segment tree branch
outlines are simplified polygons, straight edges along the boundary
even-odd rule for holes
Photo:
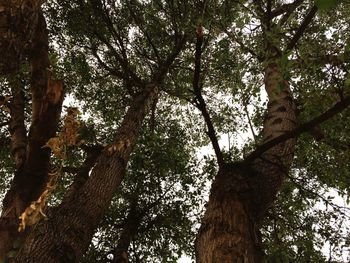
[[[141,21],[142,16],[137,16],[134,11],[135,8],[132,7],[128,1],[127,2],[127,6],[131,15],[136,23],[137,25],[145,36],[146,38],[153,50],[158,62],[162,61],[158,51],[158,50],[153,42],[151,37],[150,36],[147,31],[144,30],[143,25],[146,23],[143,21]],[[135,3],[133,0],[133,4],[135,5]]]
[[[49,64],[48,49],[48,33],[46,27],[46,21],[40,9],[37,14],[38,18],[38,24],[33,28],[33,43],[31,43],[30,55],[29,59],[31,64],[31,81],[32,103],[32,121],[27,143],[26,150],[25,160],[23,164],[16,172],[9,190],[4,198],[1,219],[10,219],[14,222],[18,222],[19,217],[29,204],[40,196],[48,180],[48,175],[50,155],[50,150],[41,148],[56,132],[64,95],[64,89],[63,82],[51,80],[48,73]],[[0,233],[0,258],[4,258],[9,249],[8,244],[11,244],[20,235],[16,229],[8,228]],[[15,122],[22,123],[22,116]],[[22,103],[19,98],[17,107]],[[18,110],[22,112],[22,105]]]
[[[239,44],[240,48],[244,51],[249,53],[254,57],[260,62],[263,62],[265,58],[261,55],[256,53],[257,52],[247,46],[240,40],[234,36],[233,35],[233,34],[226,29],[224,29],[225,32],[230,39],[238,44]]]
[[[99,11],[99,15],[97,16],[102,17],[102,18],[114,39],[119,46],[121,51],[121,53],[123,60],[127,61],[128,59],[127,52],[125,46],[123,42],[123,39],[119,33],[116,29],[115,26],[119,26],[112,21],[108,11],[106,7],[106,3],[104,1],[104,5],[103,8],[100,1],[93,1],[94,5],[98,8],[94,8],[94,12]],[[107,8],[109,9],[112,7],[110,6]]]
[[[214,149],[217,160],[219,166],[222,166],[224,163],[223,155],[220,148],[216,134],[214,126],[211,120],[211,118],[207,109],[206,104],[201,92],[200,74],[201,62],[202,49],[203,37],[203,29],[201,25],[197,27],[197,38],[195,56],[195,67],[193,81],[193,85],[194,93],[196,97],[196,106],[201,112],[206,124],[208,129],[207,133],[211,141],[212,145]]]
[[[160,84],[164,82],[163,81],[171,66],[183,48],[187,40],[187,36],[185,35],[179,35],[175,34],[174,37],[174,44],[172,52],[161,62],[156,74],[153,74],[153,78],[152,76],[153,81]]]
[[[43,188],[46,184],[47,176],[49,165],[50,153],[48,149],[43,149],[42,146],[55,134],[59,120],[64,94],[64,89],[63,82],[51,80],[48,73],[49,64],[48,49],[48,37],[45,18],[40,10],[38,26],[35,29],[35,41],[32,46],[30,59],[31,63],[31,81],[32,103],[32,121],[28,137],[28,141],[26,147],[26,159],[24,165],[16,173],[10,189],[7,193],[4,202],[3,214],[12,211],[11,215],[17,218],[23,211],[29,203],[39,197]],[[23,122],[23,116],[15,122]],[[20,114],[24,114],[20,108]],[[17,98],[19,104],[21,99]],[[15,196],[20,194],[20,198]],[[19,94],[15,96],[23,96]],[[12,206],[16,206],[14,210]]]
[[[117,245],[113,251],[112,250],[113,258],[112,263],[115,263],[128,262],[129,255],[128,251],[133,238],[137,233],[142,221],[143,216],[138,213],[137,208],[137,202],[133,202],[131,205],[130,209],[127,216],[124,221],[124,225],[117,243]]]
[[[307,122],[301,125],[295,129],[291,131],[285,133],[261,145],[257,147],[258,148],[245,158],[244,162],[249,162],[259,157],[268,150],[277,145],[289,139],[294,138],[305,132],[311,131],[313,127],[314,127],[328,120],[345,109],[350,105],[350,95],[341,100],[328,110],[322,114]]]
[[[81,166],[82,167],[64,167],[62,171],[70,173],[75,173],[76,175],[72,184],[67,194],[68,195],[73,195],[82,187],[89,177],[89,173],[93,167],[96,163],[97,159],[100,155],[102,153],[103,147],[97,146],[99,147],[91,147],[85,148],[87,153],[87,156],[84,162]]]
[[[63,253],[69,253],[73,256],[75,261],[79,260],[88,247],[94,232],[109,205],[125,174],[130,155],[138,139],[143,120],[148,113],[151,104],[159,90],[161,83],[157,82],[164,79],[171,65],[183,47],[186,42],[185,35],[181,37],[175,37],[175,44],[171,52],[166,60],[158,69],[159,72],[153,76],[149,76],[150,81],[145,83],[144,87],[140,87],[140,92],[136,93],[133,97],[129,107],[116,133],[114,142],[106,147],[104,149],[98,158],[86,181],[77,190],[66,194],[59,206],[48,211],[49,221],[42,221],[39,228],[32,229],[26,240],[40,240],[50,237],[54,240],[43,253],[36,253],[36,251],[42,251],[42,247],[40,243],[25,242],[16,257],[17,262],[24,262],[30,257],[36,262],[40,262],[48,258],[48,251],[54,248],[55,244],[61,243],[64,239],[67,245],[64,249]],[[72,239],[70,234],[72,231],[79,232],[78,239]],[[61,226],[53,229],[53,225]],[[58,231],[58,234],[52,235],[53,233]]]
[[[284,25],[284,24],[288,19],[290,16],[298,6],[299,6],[305,1],[303,0],[297,0],[290,4],[291,6],[287,8],[289,10],[286,10],[285,14],[283,16],[278,23],[279,23],[280,26]]]
[[[126,81],[129,80],[126,75],[122,72],[117,70],[117,69],[111,67],[104,62],[98,53],[97,49],[96,48],[92,48],[88,46],[86,46],[84,47],[90,50],[91,50],[92,54],[97,60],[100,65],[110,74],[121,79]]]
[[[93,31],[96,37],[112,52],[113,56],[120,65],[124,72],[124,74],[123,79],[124,79],[129,82],[130,82],[131,79],[133,81],[135,85],[141,86],[144,84],[142,80],[134,71],[130,66],[128,61],[124,58],[120,56],[120,55],[110,42],[103,36],[99,33],[97,29],[94,29]],[[114,73],[116,72],[115,70]]]
[[[298,29],[288,44],[287,43],[286,51],[293,49],[300,38],[301,38],[307,27],[311,22],[315,15],[318,9],[316,6],[313,6],[308,13],[300,25]]]
[[[289,15],[299,6],[305,1],[303,0],[295,0],[294,2],[286,4],[284,4],[277,8],[271,11],[271,15],[272,17],[276,17],[285,13],[287,13],[284,15]]]
[[[264,2],[261,0],[253,0],[253,4],[254,4],[256,9],[256,13],[262,17],[264,16],[266,12],[265,13],[264,6]]]
[[[345,63],[350,63],[350,51],[344,51],[346,52],[337,55],[331,54],[322,54],[319,56],[310,57],[302,58],[298,58],[294,60],[291,60],[292,65],[296,67],[301,66],[299,65],[305,66],[305,62],[307,64],[318,64],[322,65],[329,64],[335,66],[340,66],[344,64]]]
[[[244,105],[244,110],[246,114],[248,122],[255,144],[256,143],[258,142],[257,137],[254,131],[253,125],[250,117],[247,104],[249,104],[245,101],[244,100],[243,107]]]

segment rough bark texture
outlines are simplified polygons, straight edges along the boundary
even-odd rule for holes
[[[23,60],[27,53],[31,48],[38,22],[40,7],[45,0],[0,0],[0,49],[2,52],[0,58],[0,73],[3,74],[13,73],[17,70],[19,65]]]
[[[283,134],[293,130],[297,127],[296,106],[288,82],[283,79],[283,71],[278,67],[277,62],[269,64],[265,72],[265,86],[269,99],[267,115],[265,119],[263,131],[263,138],[262,143],[265,143]],[[259,208],[255,213],[260,220],[266,210],[272,203],[286,175],[289,172],[294,153],[294,147],[296,143],[296,139],[292,138],[280,143],[266,151],[259,157],[252,161],[252,168],[257,171],[262,178],[257,190],[258,195],[256,197],[259,201]]]
[[[242,167],[235,165],[235,167],[225,167],[220,170],[212,186],[210,197],[198,236],[196,242],[197,262],[213,263],[230,262],[261,262],[260,246],[260,242],[255,219],[253,218],[251,209],[245,197],[250,189],[245,177],[249,174],[244,174]]]
[[[9,129],[11,136],[11,153],[15,162],[16,169],[19,169],[23,164],[25,160],[26,152],[27,137],[27,133],[24,121],[25,121],[24,111],[25,109],[24,92],[22,83],[15,76],[10,83],[12,92],[12,101],[10,106],[11,110],[10,109],[11,115],[11,120],[9,125]]]
[[[222,262],[262,262],[263,258],[259,229],[259,223],[266,210],[272,203],[290,166],[294,151],[295,139],[289,139],[288,141],[280,143],[267,151],[255,159],[233,164],[227,164],[221,167],[213,183],[207,207],[196,242],[196,250],[197,262],[203,263]],[[276,62],[271,62],[265,69],[265,88],[269,96],[268,113],[264,123],[263,136],[263,143],[275,138],[281,134],[293,130],[296,126],[295,106],[288,83],[283,79],[283,75]]]
[[[49,66],[47,33],[45,20],[41,12],[39,12],[37,26],[34,31],[34,37],[36,41],[32,44],[30,62],[31,60],[32,117],[32,122],[27,139],[25,136],[24,122],[24,117],[23,113],[24,109],[23,100],[20,90],[15,90],[12,106],[10,131],[12,131],[12,150],[17,168],[14,178],[8,191],[4,199],[2,213],[0,220],[0,259],[5,258],[14,241],[20,235],[17,231],[18,223],[18,219],[21,214],[30,203],[38,198],[47,182],[47,177],[50,153],[48,149],[43,149],[42,146],[55,134],[61,110],[64,95],[63,82],[56,80],[49,80],[47,71]]]
[[[136,142],[141,125],[146,113],[157,92],[156,84],[149,84],[141,93],[135,96],[117,133],[115,142],[104,150],[98,159],[88,179],[78,190],[67,195],[58,207],[48,211],[48,220],[36,225],[29,235],[26,238],[23,245],[19,251],[15,262],[60,262],[64,263],[71,262],[78,262],[88,247],[94,232],[99,222],[109,205],[114,193],[120,184],[124,176],[127,163],[131,152]]]

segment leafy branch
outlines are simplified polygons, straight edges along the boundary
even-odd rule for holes
[[[278,144],[283,142],[289,139],[294,138],[305,132],[308,132],[318,125],[328,120],[345,109],[350,105],[350,96],[347,96],[332,107],[322,114],[307,122],[303,124],[291,131],[285,133],[261,145],[257,147],[258,148],[245,158],[245,161],[250,161],[260,157],[265,152]]]
[[[309,11],[305,18],[304,19],[301,23],[299,27],[292,38],[287,45],[286,49],[286,53],[290,50],[294,48],[298,41],[302,36],[308,26],[312,21],[312,20],[316,14],[316,13],[318,9],[316,6],[313,6]]]

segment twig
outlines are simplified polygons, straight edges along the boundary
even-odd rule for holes
[[[252,122],[249,114],[246,101],[243,102],[244,110],[245,112],[247,117],[249,126],[253,136],[255,144],[257,144],[257,138],[253,128]]]

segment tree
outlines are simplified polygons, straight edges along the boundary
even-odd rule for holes
[[[49,162],[49,151],[40,149],[55,133],[63,99],[63,84],[59,81],[49,80],[47,70],[49,63],[46,24],[41,10],[39,1],[29,3],[29,0],[17,3],[7,3],[2,14],[2,39],[1,44],[3,49],[5,61],[1,62],[2,71],[13,75],[19,71],[19,66],[22,55],[29,53],[27,56],[31,66],[32,119],[32,124],[27,138],[25,123],[23,83],[14,76],[9,77],[13,97],[9,107],[12,114],[9,123],[9,131],[11,135],[11,153],[14,159],[16,170],[14,179],[3,203],[2,213],[0,254],[4,257],[4,253],[7,253],[16,237],[18,218],[27,206],[40,195],[46,182]],[[4,64],[10,66],[4,69]],[[8,103],[5,98],[2,103]],[[14,19],[12,22],[10,17]]]
[[[219,171],[213,183],[208,205],[196,242],[197,262],[230,262],[234,261],[245,262],[261,262],[263,257],[261,248],[260,225],[268,207],[270,207],[280,189],[285,177],[289,174],[295,150],[296,142],[295,137],[302,132],[309,130],[348,106],[348,98],[339,94],[340,102],[326,112],[304,124],[298,125],[297,114],[297,102],[293,97],[291,86],[291,78],[301,75],[293,75],[291,60],[303,46],[298,44],[301,38],[308,34],[307,30],[317,12],[317,4],[306,9],[301,1],[276,5],[271,1],[267,1],[265,6],[257,4],[250,15],[244,14],[245,19],[260,21],[261,33],[260,42],[251,43],[244,39],[244,33],[240,32],[243,37],[236,37],[234,32],[227,32],[234,38],[238,38],[238,44],[263,64],[263,82],[268,98],[267,110],[257,144],[256,149],[242,160],[232,163],[226,162],[223,158],[210,120],[201,92],[201,83],[194,83],[194,90],[196,94],[197,104],[205,119],[219,166]],[[202,36],[197,33],[196,66],[200,68],[201,48]],[[295,10],[301,7],[306,10],[303,18],[294,20]],[[262,50],[251,49],[249,45],[257,46],[261,44]],[[340,84],[341,93],[347,88],[347,84]],[[296,26],[296,30],[291,29],[289,22]],[[200,69],[194,72],[199,74]],[[316,28],[321,27],[316,24]]]
[[[326,199],[330,189],[336,189],[340,195],[347,196],[348,182],[348,134],[349,103],[349,25],[347,3],[316,1],[137,1],[80,0],[76,1],[48,1],[41,11],[42,1],[31,5],[25,1],[4,5],[4,17],[12,16],[14,20],[3,20],[0,50],[10,50],[1,62],[4,89],[1,103],[6,119],[0,132],[5,146],[2,172],[8,176],[12,172],[14,177],[4,199],[0,226],[0,257],[15,262],[104,262],[108,259],[114,262],[153,260],[173,261],[184,252],[189,253],[194,221],[190,219],[192,210],[200,212],[200,195],[208,177],[213,179],[208,203],[195,242],[197,262],[262,262],[264,257],[269,261],[326,261],[318,252],[321,242],[329,242],[331,248],[341,248],[347,234],[331,228],[333,216],[347,219],[347,211]],[[75,108],[67,108],[63,121],[59,122],[64,93],[74,96],[89,117],[80,120]],[[241,148],[237,142],[225,149],[220,144],[219,135],[228,134],[235,138],[242,132],[252,134]],[[215,155],[194,166],[195,148],[212,143]],[[313,213],[316,204],[321,202],[334,208]],[[49,49],[45,19],[42,13],[46,14],[52,45]],[[10,24],[16,25],[13,35],[7,32]],[[53,195],[50,205],[46,206],[48,195]],[[9,151],[13,155],[11,160],[5,157]],[[340,174],[334,179],[334,168]],[[316,220],[328,222],[322,226]],[[298,227],[298,232],[287,232]],[[29,100],[32,106],[31,113],[28,107]]]

